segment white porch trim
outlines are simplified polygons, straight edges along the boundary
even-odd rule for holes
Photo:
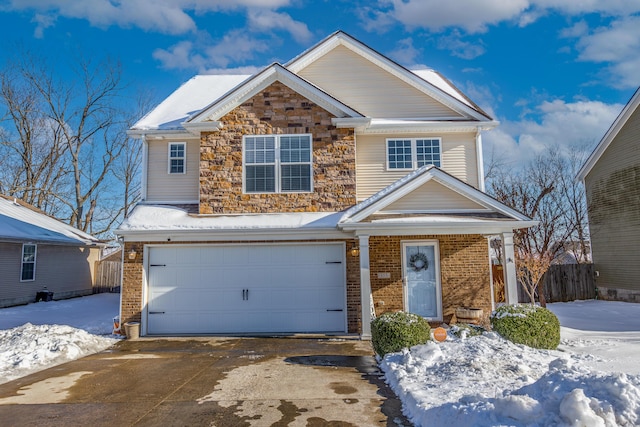
[[[503,232],[501,235],[502,246],[504,259],[504,266],[503,270],[505,289],[505,297],[506,303],[510,305],[518,303],[517,282],[515,259],[515,254],[513,236],[513,232]]]
[[[360,278],[361,310],[362,327],[361,328],[361,339],[371,339],[371,313],[372,309],[371,304],[371,291],[370,270],[369,247],[369,235],[358,235],[359,242]]]

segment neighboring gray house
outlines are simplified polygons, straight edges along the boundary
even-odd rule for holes
[[[578,173],[578,179],[584,181],[586,190],[593,259],[597,273],[596,282],[599,298],[635,302],[640,302],[640,107],[640,90],[637,90]]]
[[[91,294],[94,277],[94,266],[99,257],[103,243],[90,235],[48,216],[34,207],[20,200],[0,195],[0,307],[4,307],[34,302],[36,298],[36,294],[44,289],[53,293],[53,299],[61,299]]]

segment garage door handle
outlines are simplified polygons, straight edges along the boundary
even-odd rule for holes
[[[150,264],[150,267],[156,267],[161,266],[163,267],[167,265],[165,264]]]
[[[328,309],[325,311],[330,312],[341,312],[344,310],[342,309]]]
[[[242,292],[242,296],[243,300],[248,300],[249,298],[249,290],[247,289],[243,289]]]
[[[163,311],[150,311],[149,314],[165,314],[165,312]]]
[[[341,261],[326,261],[325,264],[340,264],[343,262]]]

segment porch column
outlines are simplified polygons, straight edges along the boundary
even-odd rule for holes
[[[517,280],[515,261],[515,254],[513,236],[513,232],[504,232],[501,236],[504,261],[503,269],[505,289],[505,297],[506,303],[510,305],[518,303]]]
[[[370,276],[369,253],[369,235],[358,236],[359,242],[360,279],[361,307],[361,316],[362,322],[361,339],[371,339],[371,330],[370,326],[371,318],[371,289]]]

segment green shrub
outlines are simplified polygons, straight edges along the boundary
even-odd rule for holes
[[[560,326],[558,318],[548,309],[528,304],[519,304],[501,306],[491,314],[491,326],[493,330],[505,338],[515,343],[522,344],[535,348],[544,349],[556,349],[560,341]]]
[[[371,323],[372,343],[375,353],[382,357],[388,353],[397,352],[404,348],[408,348],[420,344],[426,343],[430,338],[430,326],[426,319],[418,315],[404,312],[388,312],[375,319]]]

